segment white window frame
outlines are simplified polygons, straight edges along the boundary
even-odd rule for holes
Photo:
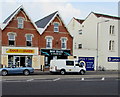
[[[9,46],[15,46],[15,42],[16,38],[15,40],[16,34],[17,33],[12,32],[8,32],[7,36],[8,34],[8,42]],[[14,41],[14,45],[10,45],[9,42],[10,41]],[[14,38],[12,39],[10,39],[10,35],[14,35]]]
[[[80,29],[79,31],[78,29],[78,34],[81,35],[82,35],[82,29]]]
[[[114,40],[110,40],[109,43],[109,51],[114,51],[115,49],[115,41]]]
[[[27,40],[29,42],[31,42],[31,46],[32,46],[32,42],[34,35],[33,34],[27,34],[25,35],[26,39],[26,46],[28,46],[27,44]],[[28,40],[27,37],[29,35],[31,36],[31,40]]]
[[[110,29],[108,30],[110,30],[109,34],[110,32],[110,35],[114,35],[115,33],[115,26],[114,25],[110,25]]]
[[[61,49],[66,49],[67,49],[67,39],[68,41],[67,37],[63,37],[59,40],[61,40]],[[63,48],[63,42],[65,45],[65,47]],[[64,38],[64,42],[63,40]]]
[[[23,29],[24,27],[24,18],[23,17],[19,17],[17,18],[18,22],[18,27],[19,29]],[[19,22],[19,19],[22,19],[22,22]],[[21,25],[23,26],[20,26]]]
[[[54,32],[60,32],[59,31],[59,23],[58,22],[54,22]],[[57,28],[55,25],[55,24],[58,24]],[[56,31],[55,29],[56,29],[58,30]]]
[[[82,49],[82,45],[83,44],[78,44],[78,49]],[[79,46],[81,45],[81,47]]]
[[[47,36],[45,37],[46,41],[46,48],[48,49],[52,49],[52,44],[53,46],[52,40],[53,42],[53,37],[51,36]],[[47,47],[49,41],[50,45],[50,47]]]

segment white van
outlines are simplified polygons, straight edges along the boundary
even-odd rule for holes
[[[50,65],[50,72],[53,73],[58,72],[63,75],[68,72],[77,72],[81,74],[81,75],[85,74],[86,70],[85,66],[82,66],[82,64],[78,64],[78,61],[77,60],[67,59],[60,59],[56,60],[51,60]]]

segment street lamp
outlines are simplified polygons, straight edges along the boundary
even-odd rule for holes
[[[97,57],[96,64],[97,62],[96,67],[97,72],[98,70],[98,59],[99,55],[98,57],[99,47],[99,24],[104,22],[108,22],[110,20],[106,20],[104,21],[98,22],[97,25]]]

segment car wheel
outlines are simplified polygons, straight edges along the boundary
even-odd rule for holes
[[[5,70],[2,71],[2,76],[5,76],[9,73]]]
[[[82,75],[86,74],[85,73],[85,71],[84,70],[80,70],[79,74],[80,73]]]
[[[23,74],[24,72],[24,75],[29,75],[31,73],[27,70],[24,70]]]
[[[65,74],[65,70],[61,70],[60,73],[60,74],[64,75]]]

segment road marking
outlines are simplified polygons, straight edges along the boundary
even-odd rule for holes
[[[84,80],[84,78],[80,79],[83,80]]]
[[[32,81],[35,79],[30,79],[28,80],[27,81],[27,82]]]
[[[101,80],[105,80],[104,76]]]
[[[59,78],[57,78],[52,81],[57,81],[61,79]]]

